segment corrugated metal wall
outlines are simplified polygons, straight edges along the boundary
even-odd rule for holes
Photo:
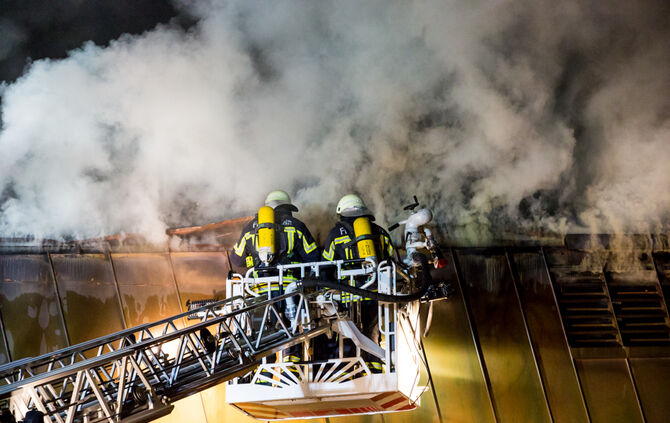
[[[670,322],[667,296],[670,292],[670,254],[643,248],[627,252],[558,247],[551,248],[451,249],[450,264],[443,276],[453,283],[456,293],[450,300],[436,304],[433,329],[425,341],[443,416],[450,422],[664,422],[670,419]],[[0,362],[34,356],[131,326],[156,320],[183,311],[185,300],[207,298],[224,289],[229,266],[226,250],[206,252],[183,252],[60,254],[0,254],[0,297],[2,332]],[[223,402],[222,385],[181,401],[173,414],[161,421],[219,422],[229,418],[239,421],[247,419]],[[431,394],[426,394],[418,411],[394,415],[361,417],[355,420],[373,422],[438,421]]]

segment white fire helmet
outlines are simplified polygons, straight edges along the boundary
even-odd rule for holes
[[[265,205],[275,209],[279,206],[287,206],[292,211],[297,212],[298,208],[292,204],[290,197],[288,193],[282,190],[276,190],[269,193],[266,197],[265,201]]]
[[[337,205],[336,211],[338,215],[345,217],[353,217],[368,216],[372,217],[372,213],[366,206],[362,199],[358,195],[354,194],[347,194],[340,199]]]

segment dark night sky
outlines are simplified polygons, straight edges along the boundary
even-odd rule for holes
[[[87,40],[99,45],[103,45],[125,33],[136,34],[151,29],[159,23],[185,26],[189,25],[188,19],[178,12],[169,1],[160,0],[1,0],[0,5],[0,73],[0,80],[10,82],[19,77],[31,60],[65,57],[68,51],[79,47]]]

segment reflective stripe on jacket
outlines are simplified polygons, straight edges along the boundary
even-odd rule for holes
[[[337,260],[349,260],[359,258],[357,245],[351,241],[355,238],[353,233],[349,233],[350,229],[339,221],[328,234],[322,256],[324,260],[332,261]],[[393,246],[389,234],[382,228],[372,222],[372,233],[378,260],[381,261],[391,257],[393,253]]]
[[[358,249],[356,244],[351,242],[355,237],[353,233],[351,224],[346,225],[339,222],[331,229],[327,238],[324,250],[321,257],[326,261],[343,260],[359,259]],[[373,223],[371,225],[372,233],[378,260],[381,261],[391,257],[393,253],[393,246],[389,235],[383,228]],[[342,303],[370,300],[370,298],[364,298],[342,291],[341,298]],[[357,282],[354,281],[349,284],[355,286]]]
[[[276,247],[277,255],[273,264],[282,264],[311,262],[319,260],[319,254],[316,243],[304,223],[289,214],[277,216],[277,243]],[[239,239],[230,255],[232,264],[239,267],[256,267],[261,264],[258,254],[257,216],[245,226]],[[247,257],[251,257],[251,261],[246,261]]]

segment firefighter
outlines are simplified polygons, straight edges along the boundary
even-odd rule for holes
[[[392,256],[393,248],[389,234],[381,227],[373,223],[374,217],[361,198],[355,194],[349,194],[344,196],[339,200],[336,211],[340,219],[330,231],[326,240],[325,247],[322,255],[324,260],[332,261],[337,260],[349,260],[370,257],[374,256],[378,263]],[[362,298],[342,292],[342,302],[345,307],[351,307],[352,302],[360,301],[361,319],[361,332],[375,342],[379,343],[378,314],[378,302],[368,298]],[[382,364],[377,357],[363,351],[361,355],[372,372],[379,374],[382,370]],[[346,356],[352,356],[354,351],[353,343],[349,340],[345,340]],[[356,285],[360,285],[366,281],[355,281]]]
[[[233,252],[230,256],[232,264],[239,267],[260,268],[269,265],[310,262],[319,260],[319,255],[316,244],[310,232],[302,221],[292,216],[292,212],[297,212],[298,208],[292,204],[289,195],[284,191],[279,190],[268,193],[264,204],[274,210],[274,221],[275,233],[278,238],[275,242],[275,247],[278,249],[271,260],[265,260],[258,248],[259,244],[259,232],[258,215],[244,227],[238,241],[234,246]]]
[[[269,192],[265,200],[265,207],[261,208],[255,218],[244,227],[238,241],[234,246],[230,259],[233,265],[240,267],[255,268],[254,276],[277,276],[277,271],[271,267],[281,264],[302,263],[319,261],[319,253],[316,243],[306,225],[291,214],[299,210],[292,202],[287,192],[279,190]],[[297,281],[296,275],[288,271],[283,274],[284,285],[263,283],[251,286],[251,290],[261,295],[267,295],[272,298],[282,295],[288,284]],[[302,351],[299,344],[284,351],[284,362],[297,362],[301,360]],[[269,270],[262,270],[267,266]]]

